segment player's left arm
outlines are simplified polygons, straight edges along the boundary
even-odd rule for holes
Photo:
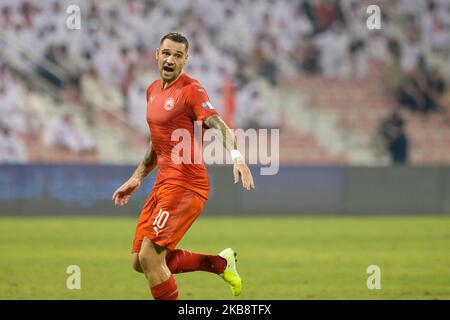
[[[248,190],[255,188],[253,178],[251,172],[249,168],[245,162],[244,158],[237,149],[237,141],[235,136],[231,129],[227,125],[221,118],[219,115],[213,115],[204,120],[205,125],[209,128],[217,129],[221,133],[223,145],[232,155],[234,166],[233,170],[234,178],[234,182],[238,183],[240,176],[242,179],[243,187]]]

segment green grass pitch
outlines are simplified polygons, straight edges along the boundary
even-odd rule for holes
[[[187,273],[175,276],[179,289],[181,299],[377,299],[450,299],[450,216],[356,217],[254,217],[250,218],[234,217],[219,218],[199,217],[178,247],[208,253],[216,253],[231,245],[238,253],[238,269],[244,280],[244,288],[241,297],[234,298],[223,280],[216,275],[203,272]],[[132,271],[130,263],[130,248],[137,219],[125,218],[74,217],[58,218],[22,218],[0,218],[0,299],[149,299],[149,292],[143,275]],[[81,269],[81,290],[70,290],[66,288],[67,275],[66,270],[69,265],[78,265]],[[369,290],[366,285],[368,265],[378,265],[381,269],[381,289]]]

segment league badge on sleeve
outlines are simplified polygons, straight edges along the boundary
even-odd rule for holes
[[[207,102],[202,103],[202,107],[205,109],[209,110],[214,109],[214,108],[210,102],[209,101],[205,101]]]

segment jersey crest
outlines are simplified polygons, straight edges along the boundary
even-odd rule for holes
[[[174,108],[175,104],[175,102],[173,98],[169,97],[166,101],[164,105],[164,109],[168,111],[172,110]]]

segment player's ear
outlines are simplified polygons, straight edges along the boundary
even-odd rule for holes
[[[155,59],[158,60],[159,52],[159,48],[157,48],[155,54]]]

